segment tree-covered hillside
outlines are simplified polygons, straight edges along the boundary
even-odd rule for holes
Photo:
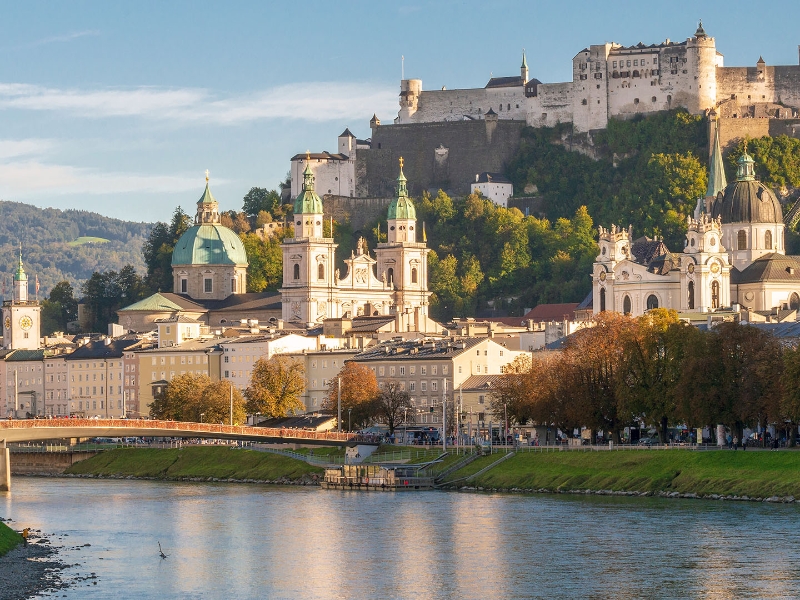
[[[23,203],[0,201],[0,252],[4,258],[0,263],[0,281],[6,280],[6,289],[10,291],[10,276],[15,270],[20,243],[22,247],[25,270],[31,280],[30,294],[35,293],[33,281],[37,275],[40,283],[40,298],[47,296],[52,288],[61,281],[69,281],[76,289],[96,271],[121,270],[127,263],[144,273],[142,245],[152,228],[151,224],[130,222],[109,218],[96,213],[78,210],[43,209]]]

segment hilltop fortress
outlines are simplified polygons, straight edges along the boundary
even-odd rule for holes
[[[701,22],[693,36],[681,42],[666,40],[660,44],[625,46],[615,43],[595,44],[578,52],[572,59],[572,81],[546,84],[530,76],[524,51],[519,76],[492,77],[484,88],[423,90],[421,79],[401,80],[398,115],[391,124],[383,125],[376,115],[370,122],[371,138],[359,141],[348,129],[339,137],[338,152],[312,154],[312,167],[321,193],[340,197],[375,198],[392,196],[394,165],[401,154],[406,157],[409,172],[414,172],[415,187],[409,191],[416,195],[423,190],[441,188],[458,194],[469,193],[469,183],[481,172],[502,172],[518,147],[523,126],[548,127],[561,123],[571,123],[575,134],[585,134],[590,145],[592,131],[605,129],[612,118],[625,119],[681,107],[693,114],[705,114],[719,121],[717,133],[723,150],[742,137],[785,134],[797,137],[800,126],[800,65],[767,66],[762,57],[751,67],[725,67],[713,37],[706,33]],[[305,154],[292,158],[293,198],[300,194],[301,172]]]

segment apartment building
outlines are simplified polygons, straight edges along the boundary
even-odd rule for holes
[[[125,408],[123,402],[123,356],[125,349],[137,343],[136,338],[104,338],[86,342],[64,357],[66,363],[69,388],[70,410],[72,414],[86,417],[119,418],[125,416]]]

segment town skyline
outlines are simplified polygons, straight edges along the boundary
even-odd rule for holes
[[[619,3],[597,7],[578,2],[571,13],[585,16],[567,22],[557,7],[527,5],[509,0],[487,7],[476,2],[373,6],[363,2],[334,7],[311,1],[298,8],[244,4],[231,9],[190,10],[184,5],[144,5],[138,12],[91,2],[75,8],[30,5],[10,7],[3,29],[5,59],[0,76],[0,199],[46,207],[86,209],[119,218],[142,221],[166,220],[178,204],[189,212],[202,191],[205,168],[211,171],[211,182],[223,210],[240,209],[242,196],[253,186],[275,188],[288,172],[291,155],[306,151],[335,150],[335,136],[348,126],[359,137],[369,136],[368,120],[374,112],[387,124],[396,116],[402,55],[406,77],[422,78],[425,89],[482,87],[490,76],[514,75],[525,47],[531,76],[544,82],[568,80],[571,58],[585,46],[610,41],[647,44],[689,38],[701,17],[728,65],[751,65],[762,55],[768,64],[798,64],[798,49],[790,25],[799,8],[785,1],[768,14],[754,14],[752,22],[769,33],[746,45],[741,30],[742,14],[753,12],[747,3],[699,6],[681,1],[670,14],[654,15],[650,8],[632,9]],[[485,21],[488,10],[499,26],[476,31],[474,24]]]

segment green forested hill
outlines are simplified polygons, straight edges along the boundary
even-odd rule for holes
[[[6,279],[6,288],[10,286],[10,275],[15,270],[18,251],[21,242],[25,269],[31,281],[30,294],[34,293],[33,279],[37,275],[40,283],[40,298],[47,296],[53,286],[63,280],[69,281],[76,288],[94,272],[118,271],[127,264],[134,266],[139,273],[145,272],[141,248],[153,224],[130,222],[109,218],[96,213],[78,210],[43,209],[23,203],[0,201],[0,263],[0,282]]]

